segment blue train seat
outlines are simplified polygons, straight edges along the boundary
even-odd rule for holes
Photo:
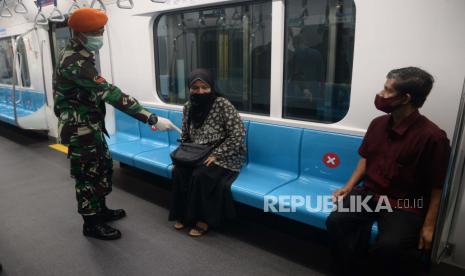
[[[357,151],[363,137],[317,131],[291,127],[255,122],[243,121],[247,131],[246,142],[248,151],[247,160],[238,177],[234,182],[231,188],[234,200],[263,210],[265,201],[268,196],[300,196],[312,200],[311,207],[317,207],[317,196],[330,196],[334,190],[343,186],[352,173],[359,159]],[[172,164],[169,155],[178,145],[179,134],[175,131],[163,132],[153,132],[147,125],[139,123],[134,119],[123,114],[117,113],[117,132],[110,148],[114,159],[161,176],[171,178]],[[326,228],[325,221],[330,212],[323,211],[313,212],[302,206],[298,206],[295,212],[282,212],[278,214],[322,229]],[[182,113],[178,111],[154,109],[148,109],[159,115],[168,118],[181,129]],[[372,234],[374,239],[378,228],[374,224]],[[124,140],[127,136],[130,140]],[[133,127],[138,124],[138,128]]]
[[[115,134],[110,136],[107,140],[108,145],[111,145],[123,143],[135,141],[140,139],[140,134],[138,122],[130,116],[116,109],[115,110],[115,124],[116,130]]]
[[[159,148],[168,147],[168,135],[166,132],[152,131],[148,125],[142,123],[138,123],[138,126],[140,134],[140,139],[135,140],[126,142],[111,144],[109,146],[110,151],[114,159],[124,163],[130,165],[134,166],[134,157],[139,154],[153,150]],[[169,111],[157,109],[148,109],[152,112],[154,112],[160,116],[167,117]],[[134,118],[133,120],[137,122]]]
[[[248,162],[232,185],[233,198],[237,201],[259,208],[263,208],[264,196],[274,190],[298,177],[299,151],[301,139],[302,129],[254,122],[250,122],[247,138],[248,148]]]
[[[308,130],[304,130],[300,156],[300,173],[299,178],[272,191],[269,195],[274,196],[285,195],[296,196],[300,196],[309,202],[311,209],[304,206],[300,206],[296,208],[295,212],[283,212],[278,214],[322,229],[326,229],[325,222],[330,213],[329,210],[322,209],[324,197],[329,197],[335,190],[344,186],[346,182],[350,177],[360,158],[357,152],[363,137]],[[377,225],[373,226],[373,234],[375,235],[377,231]],[[311,208],[315,208],[316,212],[312,212]],[[317,201],[320,200],[321,204]]]
[[[302,196],[310,200],[312,208],[317,206],[317,196],[330,196],[334,190],[343,186],[349,178],[359,159],[357,151],[361,141],[359,137],[308,130],[304,130],[302,141],[301,151],[300,174],[299,178],[275,190],[269,194],[273,196],[288,195]],[[279,213],[282,215],[320,228],[325,229],[325,220],[329,213],[319,212],[314,213],[307,211],[305,206],[296,208],[296,212],[290,213]]]
[[[15,88],[16,92],[16,113],[17,117],[23,117],[28,116],[32,114],[44,106],[45,102],[44,94],[30,89],[18,87],[19,88]],[[2,121],[15,125],[17,124],[15,118],[13,100],[13,96],[12,87],[4,86],[0,85],[0,121]]]
[[[178,143],[179,135],[176,131],[168,131],[167,134],[168,138],[166,147],[158,148],[143,153],[137,154],[134,158],[134,165],[139,168],[169,178],[171,178],[172,163],[170,158],[170,154],[173,150],[177,148]],[[169,111],[168,118],[177,126],[181,129],[182,121],[182,113],[177,111]],[[162,117],[163,114],[154,112]],[[159,133],[163,133],[158,131],[157,131]]]

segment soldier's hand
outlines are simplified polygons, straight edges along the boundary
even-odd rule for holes
[[[158,117],[154,114],[151,114],[147,121],[147,123],[151,126],[155,125],[158,121]]]
[[[151,126],[152,130],[156,131],[157,130],[164,131],[171,130],[175,130],[181,133],[181,130],[177,127],[168,119],[162,117],[158,117],[158,119],[157,123]]]

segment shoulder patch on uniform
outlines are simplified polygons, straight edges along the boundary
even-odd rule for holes
[[[96,76],[94,80],[97,84],[101,84],[107,81],[102,77],[100,76]]]

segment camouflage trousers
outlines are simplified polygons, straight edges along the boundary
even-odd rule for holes
[[[101,203],[102,199],[112,191],[112,183],[113,163],[102,131],[95,131],[88,127],[78,128],[78,134],[72,136],[70,140],[68,157],[70,158],[71,177],[75,179],[76,198],[78,203],[78,213],[85,215],[92,215],[98,213],[102,208]]]

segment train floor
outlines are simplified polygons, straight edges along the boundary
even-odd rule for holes
[[[177,231],[167,219],[170,194],[170,181],[130,167],[115,165],[113,191],[107,199],[109,207],[123,208],[129,213],[127,217],[111,224],[123,233],[122,239],[114,241],[102,241],[82,236],[82,220],[76,211],[75,195],[72,180],[69,176],[69,163],[64,154],[48,147],[51,142],[46,136],[33,132],[20,130],[12,126],[0,123],[0,262],[3,266],[2,276],[19,275],[191,275],[327,275],[329,267],[328,239],[324,231],[279,217],[242,205],[237,206],[238,218],[218,231],[211,231],[206,236],[198,238],[189,237],[186,230]],[[434,268],[428,275],[453,275],[455,271],[450,267],[442,265]]]

